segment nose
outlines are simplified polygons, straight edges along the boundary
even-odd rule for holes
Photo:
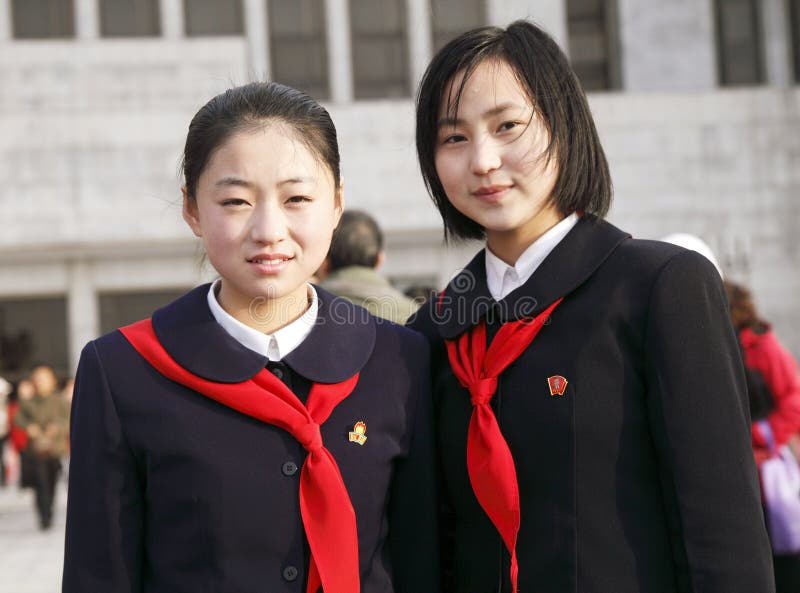
[[[265,201],[259,203],[253,211],[250,222],[250,227],[249,231],[250,237],[254,242],[264,244],[272,244],[277,243],[286,238],[287,234],[287,227],[285,214],[278,205]]]
[[[483,176],[499,168],[501,164],[501,159],[499,147],[491,138],[484,138],[473,142],[472,149],[470,168],[475,175]]]

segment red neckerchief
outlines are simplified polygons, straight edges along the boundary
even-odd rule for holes
[[[520,525],[520,508],[518,484],[513,458],[490,404],[498,385],[498,377],[530,345],[553,311],[563,299],[559,299],[533,319],[523,319],[503,324],[487,351],[485,318],[456,339],[445,341],[452,370],[462,386],[469,390],[473,409],[469,427],[467,445],[467,464],[471,485],[478,501],[500,534],[511,556],[511,575],[512,592],[517,593],[518,567],[516,549],[517,536]]]
[[[313,383],[305,406],[286,385],[265,369],[250,379],[234,384],[213,382],[191,373],[176,362],[163,347],[154,332],[151,320],[146,319],[119,330],[146,361],[166,377],[235,410],[286,430],[307,450],[308,454],[302,467],[299,491],[301,515],[311,552],[307,593],[316,593],[321,584],[324,591],[358,593],[360,589],[357,531],[355,513],[338,467],[332,455],[323,445],[320,428],[336,406],[352,392],[358,380],[359,373],[342,382],[331,384]]]

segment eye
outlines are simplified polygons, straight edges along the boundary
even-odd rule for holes
[[[504,122],[499,126],[498,131],[509,131],[515,128],[520,125],[520,122],[514,121],[506,121],[508,122]]]
[[[460,142],[466,141],[466,137],[462,135],[457,134],[453,134],[444,138],[442,142],[444,144],[454,144]]]
[[[249,204],[243,199],[235,198],[229,198],[222,201],[221,205],[225,207],[230,206],[241,206]]]
[[[295,204],[299,204],[312,201],[310,200],[312,199],[307,196],[300,195],[296,195],[289,198],[288,198],[287,202],[290,203]]]

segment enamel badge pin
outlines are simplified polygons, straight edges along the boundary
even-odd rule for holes
[[[349,432],[349,441],[354,442],[360,445],[364,445],[367,439],[367,436],[365,436],[366,428],[366,424],[362,421],[358,421],[354,426],[353,431]]]
[[[555,375],[550,377],[547,379],[551,397],[556,395],[563,396],[568,383],[565,377],[559,375]]]

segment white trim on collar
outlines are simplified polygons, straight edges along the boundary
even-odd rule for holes
[[[319,302],[317,292],[312,285],[308,284],[309,307],[302,316],[271,334],[266,334],[248,326],[233,317],[222,308],[216,297],[216,290],[222,280],[218,279],[210,285],[207,297],[208,305],[215,319],[230,335],[247,348],[267,357],[271,361],[280,361],[301,344],[310,333],[318,318]]]
[[[522,253],[513,266],[508,265],[489,250],[488,245],[485,250],[487,282],[488,288],[493,298],[498,301],[504,298],[514,290],[525,284],[547,256],[555,247],[569,232],[580,219],[576,212],[565,218],[550,229],[535,241]]]

